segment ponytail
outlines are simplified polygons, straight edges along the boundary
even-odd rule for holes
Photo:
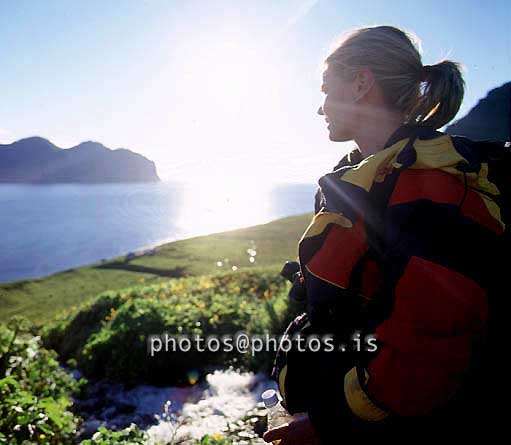
[[[427,126],[436,129],[442,127],[454,118],[460,107],[464,96],[464,81],[462,77],[460,64],[446,60],[434,65],[427,65],[423,67],[423,77],[421,80],[425,83],[425,87],[415,106],[411,111],[407,120],[410,123]]]

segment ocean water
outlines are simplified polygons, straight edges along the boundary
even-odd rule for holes
[[[25,184],[0,184],[0,282],[37,277],[115,257],[170,241],[264,223],[278,218],[312,211],[316,184],[283,184],[279,185],[231,183],[227,180],[221,183],[182,184],[169,182],[141,184],[96,184],[92,185],[72,184],[33,185]]]

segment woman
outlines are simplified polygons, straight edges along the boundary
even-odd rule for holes
[[[484,403],[485,393],[478,381],[484,377],[488,316],[488,295],[494,282],[500,244],[505,229],[495,197],[499,194],[497,186],[488,180],[489,146],[459,137],[451,137],[435,131],[454,118],[463,100],[464,84],[458,63],[447,61],[425,67],[412,36],[390,25],[360,29],[348,34],[326,60],[322,89],[326,97],[318,112],[326,120],[331,141],[356,141],[358,149],[345,157],[334,170],[320,179],[314,218],[299,244],[299,260],[308,301],[306,333],[333,333],[348,353],[323,353],[300,361],[296,354],[273,372],[291,413],[306,409],[308,415],[264,434],[265,441],[281,440],[280,444],[340,444],[347,436],[373,433],[398,435],[424,427],[432,434],[466,431],[473,420],[484,421],[472,408]],[[353,340],[354,331],[359,339],[376,338],[377,351]],[[503,144],[490,146],[494,152],[505,149]]]

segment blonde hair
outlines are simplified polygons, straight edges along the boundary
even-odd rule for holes
[[[449,60],[444,60],[434,65],[422,65],[420,50],[420,40],[413,34],[391,26],[379,26],[358,29],[343,36],[340,43],[325,60],[327,69],[347,80],[353,80],[357,71],[363,67],[369,68],[373,74],[376,82],[381,86],[386,107],[401,112],[405,115],[405,123],[428,126],[436,129],[443,126],[453,119],[460,107],[464,96],[464,82],[461,72],[462,65]]]

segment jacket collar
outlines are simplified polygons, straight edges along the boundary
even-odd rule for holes
[[[394,131],[388,139],[383,148],[384,149],[390,147],[403,139],[415,136],[422,140],[429,140],[443,135],[444,134],[430,127],[408,124],[403,124]],[[363,159],[362,154],[358,148],[356,148],[342,158],[339,162],[333,169],[333,171],[337,170],[342,167],[352,166],[360,163]]]
[[[404,124],[396,129],[389,138],[385,144],[384,148],[390,147],[400,140],[405,138],[414,136],[422,140],[427,140],[436,138],[444,134],[436,130],[431,127],[411,124]]]

